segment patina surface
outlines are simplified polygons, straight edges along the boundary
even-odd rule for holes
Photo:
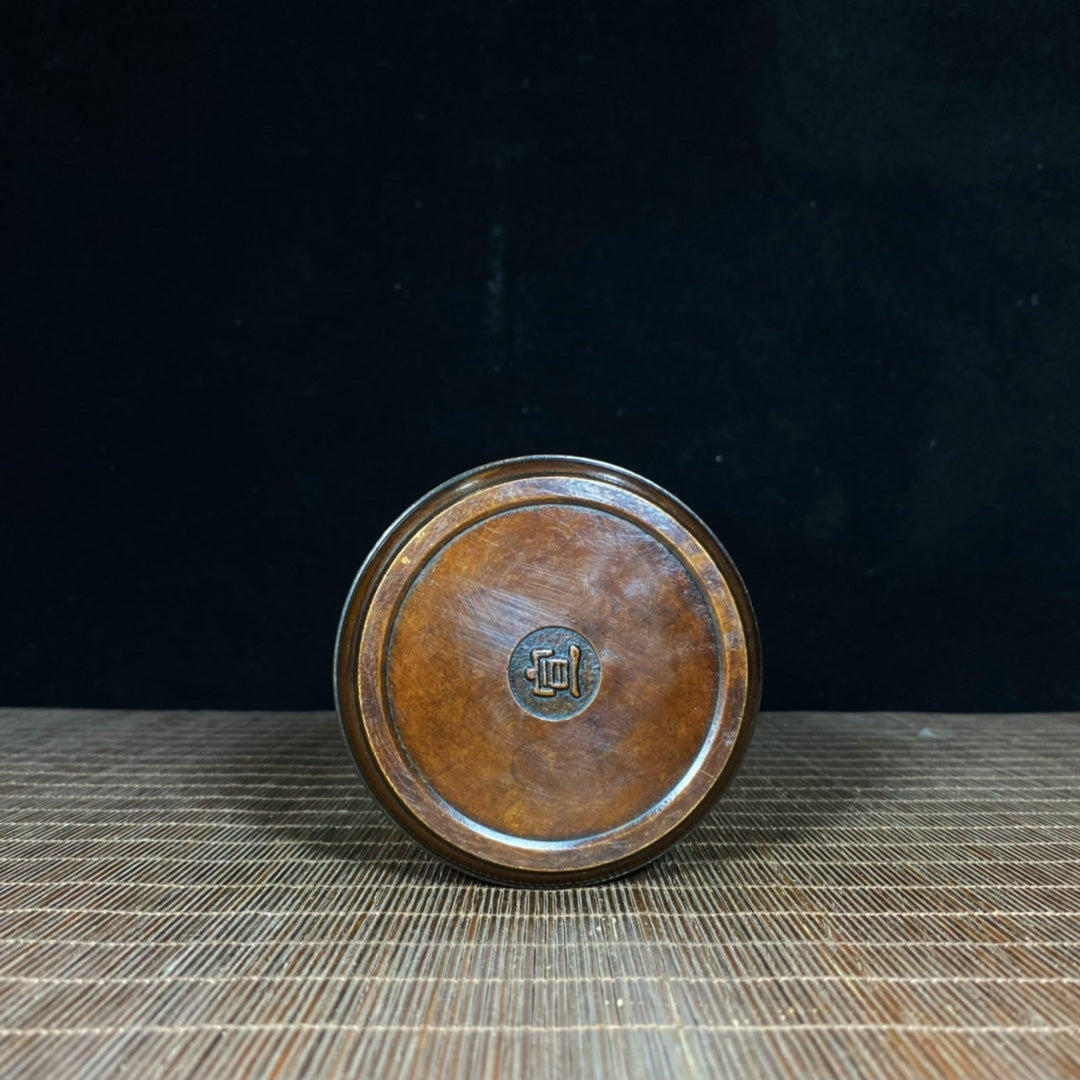
[[[602,878],[634,868],[663,851],[702,816],[731,776],[746,745],[761,690],[757,630],[747,594],[729,557],[706,527],[682,503],[643,479],[602,463],[566,458],[528,458],[490,465],[450,482],[415,505],[388,531],[359,574],[343,613],[336,665],[338,705],[345,734],[365,781],[399,824],[437,854],[484,878],[549,884]]]

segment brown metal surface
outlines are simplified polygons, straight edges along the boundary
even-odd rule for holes
[[[338,703],[345,734],[366,783],[399,824],[435,853],[488,879],[548,884],[601,879],[635,868],[659,854],[698,821],[730,779],[745,749],[761,691],[757,629],[746,592],[731,561],[707,528],[677,500],[645,480],[610,465],[570,458],[528,458],[488,466],[451,481],[415,505],[388,531],[359,574],[343,614],[336,669]]]
[[[431,858],[396,829],[357,782],[330,714],[0,711],[0,1076],[7,1080],[104,1080],[120,1076],[192,1080],[221,1077],[586,1080],[732,1076],[753,1080],[969,1080],[1080,1078],[1080,716],[951,716],[936,714],[762,714],[740,775],[697,831],[641,872],[597,886],[540,891],[480,883]]]

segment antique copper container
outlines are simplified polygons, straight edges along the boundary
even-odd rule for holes
[[[705,525],[677,499],[639,476],[601,462],[565,457],[530,457],[494,463],[452,479],[413,505],[386,532],[360,569],[342,613],[335,662],[337,703],[344,734],[364,780],[395,821],[430,851],[485,879],[536,884],[583,883],[624,873],[656,857],[699,821],[731,778],[748,744],[759,701],[761,672],[758,632],[748,594],[729,556]]]

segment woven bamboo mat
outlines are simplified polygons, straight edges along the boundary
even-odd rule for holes
[[[1080,1077],[1080,717],[899,714],[773,714],[762,717],[741,776],[709,820],[665,859],[632,877],[600,886],[544,893],[475,883],[425,855],[394,830],[361,789],[332,718],[324,714],[133,713],[11,710],[0,712],[0,1077],[279,1077],[773,1077]]]

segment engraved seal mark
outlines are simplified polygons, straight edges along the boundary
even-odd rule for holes
[[[595,649],[583,635],[565,627],[550,626],[535,630],[518,642],[511,655],[508,673],[510,689],[519,705],[533,716],[548,720],[565,720],[585,710],[593,700],[600,685],[600,662]]]

